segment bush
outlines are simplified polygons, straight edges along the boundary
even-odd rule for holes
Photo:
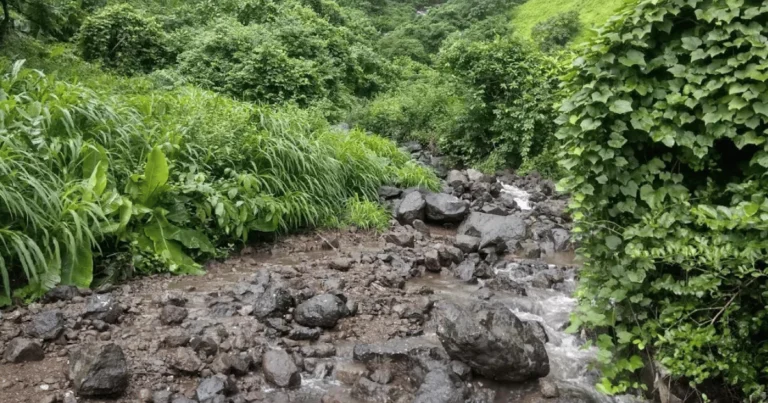
[[[531,36],[536,42],[541,50],[547,52],[563,47],[582,30],[582,25],[579,19],[579,15],[578,11],[572,10],[571,11],[563,12],[538,23],[531,28]]]
[[[439,56],[440,67],[455,76],[467,89],[467,103],[466,112],[457,117],[456,129],[445,133],[440,139],[440,149],[467,164],[479,162],[495,151],[507,166],[516,167],[547,149],[553,140],[555,111],[553,105],[557,98],[557,81],[556,76],[558,64],[523,43],[510,38],[485,42],[470,42],[459,39],[442,50]]]
[[[80,30],[78,40],[80,50],[84,59],[88,61],[98,61],[106,67],[115,69],[124,74],[146,73],[161,67],[167,63],[171,57],[166,50],[165,35],[155,18],[144,16],[128,4],[119,4],[105,8],[87,19]]]
[[[381,184],[400,181],[399,170],[407,169],[412,177],[435,178],[426,168],[407,165],[408,157],[391,142],[359,131],[333,133],[319,112],[291,107],[273,108],[252,106],[197,89],[183,88],[175,91],[147,94],[126,94],[117,99],[101,97],[83,87],[58,81],[16,64],[0,83],[0,108],[6,129],[0,161],[0,214],[5,220],[0,235],[0,278],[2,282],[0,305],[9,304],[11,296],[31,299],[60,283],[89,287],[95,276],[114,275],[114,261],[131,263],[140,272],[200,273],[199,260],[217,256],[255,234],[311,227],[342,214],[345,202],[352,197],[374,199]]]
[[[347,200],[346,207],[346,223],[353,225],[361,229],[372,229],[381,232],[385,231],[389,226],[389,221],[392,215],[385,210],[382,206],[375,202],[363,199],[358,196],[356,196]]]
[[[559,137],[564,140],[562,162],[569,173],[560,186],[572,192],[572,214],[585,265],[581,272],[580,305],[572,321],[572,330],[581,327],[607,330],[596,339],[605,380],[598,386],[609,394],[640,386],[631,379],[648,356],[695,388],[710,382],[732,386],[743,394],[739,401],[765,401],[768,382],[768,312],[766,308],[768,231],[768,141],[768,50],[763,39],[768,35],[768,9],[761,0],[731,1],[644,0],[610,21],[568,74],[567,88],[572,94],[561,106]]]

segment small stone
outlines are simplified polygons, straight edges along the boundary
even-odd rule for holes
[[[168,390],[161,390],[159,391],[155,391],[152,395],[152,402],[155,403],[170,403],[171,401],[172,392]]]
[[[477,252],[478,248],[481,238],[467,235],[457,235],[455,240],[454,245],[464,253],[468,253]]]
[[[391,371],[387,368],[378,368],[370,377],[370,379],[380,384],[387,384],[391,382],[393,377]]]
[[[6,345],[4,357],[8,362],[14,363],[18,363],[34,361],[40,361],[44,359],[44,353],[42,347],[36,342],[32,340],[23,338],[15,338]]]
[[[437,272],[439,273],[441,269],[438,251],[434,249],[431,249],[424,254],[424,265],[427,270],[433,272]]]
[[[309,327],[316,327],[331,328],[335,326],[337,321],[345,315],[346,311],[345,303],[338,297],[332,294],[322,294],[313,297],[306,301],[298,305],[294,311],[294,320],[301,325]]]
[[[224,374],[245,375],[248,371],[248,363],[240,357],[224,353],[222,353],[215,358],[211,365],[211,369],[218,373]]]
[[[426,235],[430,235],[430,230],[428,226],[421,220],[416,219],[418,220],[414,220],[412,224],[411,224],[414,228],[415,229],[421,233]]]
[[[559,391],[557,386],[553,380],[545,378],[539,378],[539,385],[540,391],[543,397],[548,398],[555,398],[559,397]]]
[[[384,235],[385,241],[395,245],[403,247],[410,248],[414,247],[414,238],[413,234],[400,230],[392,231]]]
[[[365,365],[361,363],[349,361],[343,361],[337,363],[334,368],[334,378],[342,383],[350,386],[356,384],[359,379],[367,375],[368,371]]]
[[[213,356],[217,354],[218,350],[218,345],[215,340],[209,336],[193,336],[189,342],[189,346],[196,352],[202,352],[209,356]]]
[[[160,315],[160,320],[163,324],[168,325],[176,325],[181,324],[188,314],[187,309],[173,305],[167,305],[162,308]]]
[[[116,323],[119,317],[122,313],[122,309],[117,302],[112,294],[96,294],[88,298],[86,305],[86,310],[84,316],[85,319],[97,319],[112,324]]]
[[[318,343],[316,344],[302,347],[301,350],[302,354],[307,357],[322,358],[333,357],[336,353],[336,349],[334,345],[327,343]]]
[[[152,403],[153,400],[152,393],[149,389],[144,388],[139,391],[139,399],[141,402],[148,403]]]
[[[196,373],[202,365],[202,362],[194,351],[188,348],[179,347],[170,358],[169,363],[170,367],[186,373]]]
[[[209,399],[217,398],[217,396],[227,396],[236,392],[237,388],[234,382],[224,375],[218,374],[202,380],[196,390],[196,396],[199,402],[205,402]]]
[[[111,338],[111,333],[109,332],[104,332],[99,334],[99,339],[103,341],[109,341]]]
[[[292,340],[317,340],[322,332],[320,328],[315,327],[313,328],[297,325],[293,325],[287,337]]]
[[[59,402],[59,399],[57,395],[53,394],[54,395],[48,395],[44,397],[39,400],[39,403],[55,403]]]
[[[329,268],[333,270],[342,271],[347,271],[351,268],[352,264],[352,260],[348,258],[337,258],[332,260],[329,264]]]

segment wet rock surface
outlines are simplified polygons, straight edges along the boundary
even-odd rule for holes
[[[488,175],[471,170],[446,172],[445,193],[382,186],[378,195],[393,206],[392,227],[384,234],[352,230],[292,236],[245,249],[223,262],[210,262],[203,277],[150,276],[95,291],[57,286],[39,303],[2,313],[0,324],[0,401],[38,402],[49,396],[66,403],[98,401],[107,395],[116,402],[222,402],[419,402],[586,401],[603,402],[591,386],[599,377],[589,367],[595,351],[579,349],[583,341],[562,331],[575,304],[571,295],[577,274],[572,262],[569,218],[563,211],[566,200],[552,192],[548,181],[510,174]],[[425,149],[416,153],[432,160]]]

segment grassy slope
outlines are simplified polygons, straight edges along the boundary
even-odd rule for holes
[[[604,23],[624,4],[630,0],[529,0],[513,10],[513,23],[517,34],[529,40],[532,27],[537,23],[545,20],[561,12],[573,10],[578,10],[584,28],[579,36],[573,42],[577,43],[589,36],[591,28],[598,27]]]

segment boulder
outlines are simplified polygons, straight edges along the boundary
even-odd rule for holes
[[[265,287],[263,292],[259,293],[251,305],[254,307],[252,314],[258,318],[262,319],[270,317],[280,316],[287,313],[294,305],[294,301],[289,289],[276,282],[271,282]]]
[[[328,265],[329,269],[340,271],[348,271],[351,267],[353,263],[351,259],[347,258],[335,258]]]
[[[223,397],[237,392],[237,388],[235,382],[230,379],[226,376],[221,374],[216,374],[216,375],[203,379],[198,386],[196,390],[196,397],[199,402],[215,401],[217,400],[212,400],[219,396]]]
[[[498,216],[476,212],[472,212],[467,218],[459,227],[458,234],[480,237],[479,249],[492,247],[502,251],[511,249],[513,250],[517,249],[517,244],[525,238],[527,232],[525,223],[522,217],[516,215],[506,216]]]
[[[463,362],[470,366],[477,373],[494,380],[517,382],[544,377],[549,373],[549,360],[543,343],[536,336],[531,329],[513,314],[509,308],[500,303],[490,304],[477,301],[467,306],[445,301],[436,304],[437,336],[450,357]]]
[[[298,325],[294,325],[288,335],[288,338],[292,340],[314,340],[318,339],[322,331],[321,329],[316,327],[312,328]]]
[[[479,237],[467,235],[460,235],[462,234],[456,236],[454,243],[454,245],[464,253],[468,253],[477,252],[480,241]]]
[[[412,402],[415,403],[464,403],[466,393],[464,389],[456,386],[458,379],[454,382],[450,372],[444,368],[437,368],[427,373]]]
[[[344,301],[335,295],[331,294],[321,294],[311,298],[297,306],[294,312],[294,319],[298,324],[309,327],[333,328],[338,320],[346,315],[346,307]]]
[[[173,305],[167,305],[162,308],[160,315],[160,321],[165,325],[176,325],[181,324],[188,314],[187,309],[185,308]]]
[[[390,186],[381,186],[378,190],[378,196],[385,200],[390,200],[398,198],[402,194],[402,190],[396,187]]]
[[[454,196],[443,193],[431,193],[424,197],[426,208],[426,218],[431,221],[441,223],[456,223],[461,222],[468,213],[469,209],[467,204],[463,201]]]
[[[570,242],[571,236],[569,231],[560,227],[551,229],[551,237],[553,241],[554,245],[554,252],[561,252],[570,249]]]
[[[78,295],[77,287],[70,285],[60,285],[50,290],[44,295],[43,300],[47,302],[68,301]]]
[[[456,170],[452,170],[448,173],[446,181],[450,187],[457,188],[461,188],[465,187],[468,183],[468,179],[466,175],[460,171]]]
[[[262,362],[262,370],[267,381],[279,387],[286,388],[298,388],[301,384],[301,378],[299,369],[289,354],[283,350],[269,350],[264,354]]]
[[[424,220],[425,200],[421,192],[417,191],[414,191],[407,194],[399,204],[396,210],[396,219],[402,224],[412,224],[414,220]]]
[[[477,279],[475,275],[476,264],[471,260],[465,260],[458,265],[455,270],[455,275],[461,280],[468,283],[476,283]]]
[[[487,175],[477,170],[471,168],[466,170],[468,180],[471,182],[484,182],[488,183],[492,182],[493,178],[489,175]]]
[[[122,309],[112,294],[96,294],[87,299],[86,308],[84,319],[99,320],[111,324],[115,324],[122,313]]]
[[[73,381],[76,393],[81,396],[88,397],[111,396],[118,396],[124,393],[128,387],[130,378],[127,362],[122,349],[114,343],[103,345],[92,345],[78,349],[70,353],[69,361],[69,371],[70,377]]]
[[[225,353],[220,353],[211,364],[211,369],[218,373],[227,375],[231,374],[240,376],[241,375],[245,375],[248,371],[249,363],[245,360],[238,356]]]
[[[60,337],[64,330],[64,325],[65,323],[63,314],[58,311],[45,311],[35,315],[25,332],[31,337],[42,339],[46,341],[54,340]]]
[[[6,345],[5,349],[4,358],[9,362],[14,363],[18,363],[36,361],[40,361],[44,359],[44,353],[40,344],[32,340],[19,337],[13,339]]]
[[[408,152],[411,153],[416,153],[422,151],[422,147],[420,143],[416,141],[408,141],[403,144],[402,147],[404,149]]]

